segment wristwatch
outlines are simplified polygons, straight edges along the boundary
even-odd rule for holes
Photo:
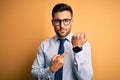
[[[73,49],[74,53],[78,53],[78,52],[82,51],[82,47],[76,46],[77,47],[73,47]]]

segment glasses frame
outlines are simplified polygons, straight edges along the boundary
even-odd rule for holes
[[[63,23],[66,27],[67,26],[69,25],[72,19],[66,19],[68,18],[62,20],[58,19],[52,19],[53,25],[56,26],[60,26],[63,21]],[[54,21],[58,21],[59,22],[58,25],[54,23],[56,22]],[[68,25],[67,23],[66,25],[65,21],[69,21]]]

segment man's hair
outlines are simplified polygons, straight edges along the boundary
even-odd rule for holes
[[[72,9],[68,4],[62,3],[58,3],[60,4],[56,4],[53,9],[52,12],[52,18],[54,18],[54,14],[57,12],[70,11],[72,17],[73,13]]]

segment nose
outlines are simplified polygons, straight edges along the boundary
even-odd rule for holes
[[[62,29],[64,26],[64,25],[63,21],[61,21],[60,26]]]

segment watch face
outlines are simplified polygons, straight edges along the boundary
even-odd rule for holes
[[[77,47],[79,46],[75,47],[74,46],[73,50],[76,54],[77,53],[81,51],[82,49],[82,47]]]

